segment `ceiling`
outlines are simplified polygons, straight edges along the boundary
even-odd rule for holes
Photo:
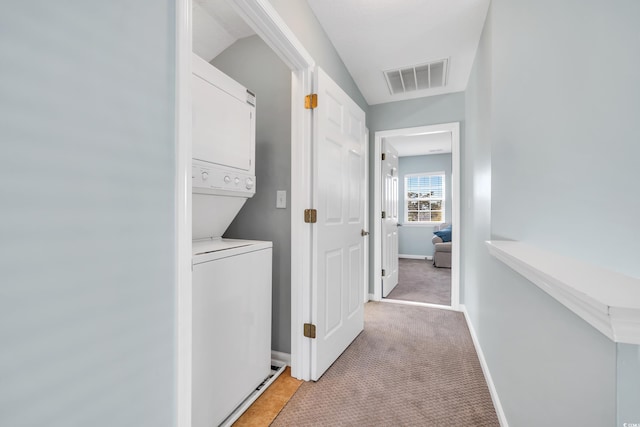
[[[237,40],[256,34],[245,22],[228,4],[226,0],[193,0],[193,51],[199,56],[209,62]]]
[[[452,149],[452,137],[451,132],[447,131],[424,134],[396,136],[384,138],[385,143],[390,143],[398,152],[399,157],[440,154],[451,153]]]
[[[466,88],[490,0],[307,0],[369,105],[462,91]],[[383,72],[392,69],[398,69],[438,61],[447,58],[446,86],[419,90],[391,95]]]

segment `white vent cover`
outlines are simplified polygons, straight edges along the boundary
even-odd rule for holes
[[[391,94],[398,94],[415,91],[443,87],[446,85],[446,81],[448,60],[444,59],[434,62],[398,69],[383,71]]]

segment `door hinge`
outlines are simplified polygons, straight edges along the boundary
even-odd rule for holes
[[[384,153],[382,153],[381,158],[381,160],[384,160],[382,161],[386,160],[386,154]]]
[[[305,223],[316,223],[317,221],[317,210],[315,209],[305,209],[304,214],[304,219]]]
[[[315,109],[317,106],[318,101],[318,97],[317,94],[312,94],[305,96],[305,109]]]
[[[382,269],[381,274],[382,272],[382,277],[385,277],[386,275],[386,270],[384,269]]]
[[[382,219],[385,219],[386,217],[386,212],[384,211],[382,211],[382,216],[381,214]]]
[[[316,325],[309,323],[305,323],[304,326],[304,337],[315,339],[316,337]]]

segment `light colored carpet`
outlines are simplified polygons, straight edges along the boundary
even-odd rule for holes
[[[274,421],[271,426],[482,426],[500,426],[489,393],[463,314],[451,311],[389,303],[370,303],[365,305],[365,329],[329,369],[318,382],[305,382]]]
[[[437,268],[433,266],[431,261],[401,258],[399,261],[399,280],[398,284],[390,293],[386,298],[444,305],[451,305],[451,269],[445,268]]]

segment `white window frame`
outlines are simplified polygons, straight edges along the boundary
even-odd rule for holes
[[[404,211],[404,223],[408,225],[426,225],[441,224],[446,222],[446,175],[445,171],[437,171],[435,172],[413,173],[404,175],[404,189],[403,193]],[[409,199],[408,195],[407,182],[408,178],[417,177],[422,177],[425,176],[442,176],[442,210],[441,208],[442,216],[442,221],[409,221],[409,212],[408,205]]]

